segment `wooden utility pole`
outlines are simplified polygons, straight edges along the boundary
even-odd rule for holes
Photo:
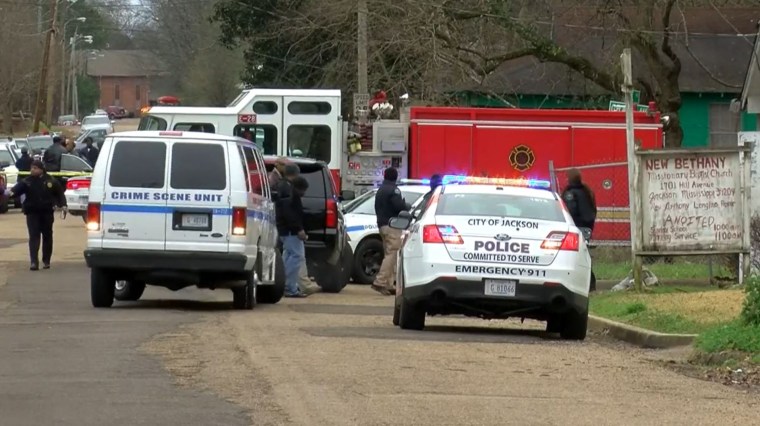
[[[642,268],[641,257],[636,254],[640,248],[641,228],[641,214],[639,206],[638,164],[636,158],[636,149],[634,131],[634,117],[633,112],[634,108],[633,95],[632,62],[631,48],[626,48],[621,55],[621,64],[624,80],[622,89],[625,99],[626,132],[628,167],[629,200],[631,246],[631,261],[635,291],[642,291]]]
[[[39,132],[39,127],[40,121],[45,110],[47,89],[47,79],[50,56],[51,44],[54,33],[57,20],[58,8],[58,0],[51,0],[52,19],[50,27],[46,36],[45,45],[43,49],[43,58],[38,87],[33,124],[33,128],[32,132]]]
[[[367,19],[368,11],[367,0],[358,0],[358,26],[357,43],[358,47],[357,58],[357,74],[358,84],[357,91],[361,94],[369,94],[368,83],[368,48]]]

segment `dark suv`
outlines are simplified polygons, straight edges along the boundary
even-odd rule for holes
[[[353,255],[350,245],[348,244],[344,218],[338,204],[340,200],[333,177],[327,164],[316,160],[300,158],[289,158],[293,163],[299,166],[301,176],[308,180],[309,186],[302,200],[305,214],[304,227],[309,239],[305,243],[306,259],[309,275],[315,277],[317,283],[324,292],[336,293],[341,291],[350,279]],[[273,170],[277,156],[263,156],[268,173]],[[347,198],[352,198],[353,194],[346,192]]]

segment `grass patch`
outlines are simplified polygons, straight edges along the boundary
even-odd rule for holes
[[[741,290],[719,290],[715,288],[662,286],[643,293],[625,292],[610,292],[593,295],[590,301],[590,310],[593,314],[628,324],[660,332],[698,334],[731,321],[739,315],[744,295]]]
[[[695,345],[697,349],[706,353],[735,352],[750,354],[749,358],[753,363],[760,364],[760,326],[756,325],[747,325],[739,321],[732,321],[732,322],[718,326],[713,327],[700,334],[696,340]]]
[[[706,256],[693,256],[689,257],[672,257],[672,263],[665,263],[661,259],[654,263],[644,265],[659,278],[665,280],[681,280],[702,279],[706,280],[710,278],[710,258]],[[630,249],[625,247],[599,247],[591,250],[594,271],[597,278],[601,280],[623,280],[632,269],[631,264]],[[713,257],[713,275],[723,275],[727,273],[719,257]]]

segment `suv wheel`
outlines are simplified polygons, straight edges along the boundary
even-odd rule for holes
[[[277,249],[275,260],[275,280],[273,285],[263,285],[258,288],[258,302],[266,304],[274,304],[279,302],[284,295],[285,287],[285,270],[281,252]]]
[[[112,306],[114,301],[115,285],[115,279],[106,270],[98,268],[91,268],[91,302],[94,308],[107,308]]]
[[[144,292],[146,285],[144,282],[124,280],[116,281],[114,296],[115,300],[120,301],[135,301],[139,300]]]
[[[350,246],[346,245],[343,249],[341,256],[336,265],[326,264],[318,269],[315,277],[317,284],[321,287],[323,292],[328,293],[339,293],[348,284],[351,268],[350,263],[352,260]]]
[[[402,295],[399,312],[399,325],[401,329],[416,330],[420,330],[424,329],[426,316],[426,313],[420,304],[413,304],[405,300]]]
[[[232,288],[233,296],[233,307],[236,309],[251,310],[255,307],[257,300],[257,284],[255,278],[255,273],[251,271],[244,285],[240,287]]]
[[[581,341],[585,339],[587,333],[588,317],[588,311],[581,313],[571,311],[566,315],[559,331],[560,333],[560,337],[567,340],[579,340]]]
[[[353,278],[356,283],[365,284],[371,284],[380,268],[384,255],[383,243],[379,239],[373,238],[364,240],[360,243],[353,257]]]

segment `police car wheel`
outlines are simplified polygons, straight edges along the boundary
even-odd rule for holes
[[[412,330],[424,330],[426,315],[424,308],[421,304],[413,304],[407,301],[402,297],[401,299],[399,317],[399,325],[401,329]]]
[[[136,301],[140,299],[144,292],[146,285],[144,282],[122,280],[116,282],[115,286],[114,299],[118,301]]]
[[[588,312],[579,313],[574,311],[567,314],[563,321],[560,331],[560,338],[568,340],[584,340],[587,334],[588,318]]]
[[[251,310],[255,307],[257,300],[257,285],[253,271],[252,270],[246,281],[245,285],[238,287],[232,289],[233,295],[233,307],[236,309]]]
[[[371,284],[378,272],[384,256],[383,245],[379,239],[372,238],[362,241],[359,245],[354,255],[353,268],[353,274],[354,282],[362,284]]]
[[[394,303],[393,319],[392,320],[394,326],[398,326],[400,321],[400,306],[396,303]]]
[[[9,210],[9,200],[5,200],[7,201],[0,201],[0,214],[4,214],[8,212]]]
[[[91,302],[94,308],[107,308],[112,306],[114,301],[115,284],[115,280],[108,271],[98,268],[91,268]]]
[[[257,302],[265,304],[276,304],[282,299],[285,289],[285,269],[281,253],[278,249],[276,252],[275,265],[275,279],[273,285],[263,285],[257,288]]]

